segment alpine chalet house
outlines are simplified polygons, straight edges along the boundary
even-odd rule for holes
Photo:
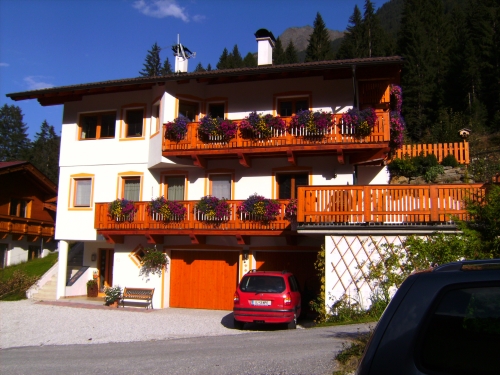
[[[407,185],[391,195],[387,189],[389,178],[385,165],[391,146],[390,115],[391,89],[399,83],[402,60],[399,56],[277,65],[272,64],[273,35],[263,28],[256,33],[258,47],[258,67],[187,73],[187,57],[176,53],[176,73],[167,76],[124,79],[8,94],[14,100],[38,99],[42,106],[64,104],[61,145],[59,190],[56,237],[60,241],[58,297],[85,295],[87,280],[97,277],[101,295],[105,286],[154,288],[153,303],[155,308],[178,307],[232,310],[234,290],[242,275],[252,269],[293,271],[299,280],[305,302],[314,297],[320,287],[314,264],[322,245],[326,248],[326,281],[328,294],[334,296],[358,290],[355,273],[360,254],[373,253],[374,234],[384,241],[391,241],[387,236],[404,234],[404,226],[395,226],[408,221],[430,221],[428,212],[413,216],[418,208],[402,205],[405,196],[417,197],[419,190],[411,191]],[[65,268],[69,246],[76,242],[84,242],[83,275],[68,287]],[[141,261],[151,247],[163,251],[169,263],[159,274],[141,274]],[[443,221],[445,211],[431,213]]]

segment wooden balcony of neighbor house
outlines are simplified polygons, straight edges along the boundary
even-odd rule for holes
[[[28,240],[34,241],[41,237],[43,237],[45,241],[51,241],[54,237],[55,231],[55,227],[54,223],[28,218],[23,218],[6,215],[0,215],[0,237],[3,238],[10,234],[14,240],[19,240],[28,235]]]
[[[435,155],[440,164],[446,156],[453,155],[457,159],[458,163],[467,165],[470,163],[469,144],[466,140],[462,142],[431,144],[418,144],[404,145],[396,151],[394,157],[400,158],[400,159],[406,156],[413,157],[421,155],[425,156],[429,154]]]
[[[192,158],[196,166],[203,166],[205,158],[226,158],[231,157],[239,159],[242,165],[249,167],[251,158],[267,156],[284,155],[293,163],[296,155],[311,154],[327,151],[339,155],[339,160],[343,164],[343,154],[351,152],[359,155],[360,151],[368,150],[367,158],[374,157],[383,158],[388,151],[388,143],[390,139],[390,125],[389,112],[377,111],[378,120],[368,137],[357,137],[354,127],[345,125],[342,119],[342,114],[334,114],[331,128],[322,132],[308,133],[307,129],[290,127],[291,117],[283,117],[287,125],[287,130],[281,131],[273,131],[273,136],[267,139],[251,138],[246,138],[238,131],[235,137],[227,142],[219,139],[202,140],[198,134],[198,122],[189,123],[185,136],[179,141],[170,140],[166,138],[166,125],[163,126],[163,137],[162,156],[167,157],[179,157]],[[234,120],[238,125],[242,120]],[[379,155],[375,155],[378,151]]]
[[[308,186],[298,187],[297,223],[306,225],[329,224],[440,224],[453,223],[454,219],[463,220],[468,220],[468,214],[466,210],[464,200],[469,199],[481,199],[484,193],[483,184],[436,184],[432,185],[389,185],[343,186]]]
[[[165,221],[161,215],[148,213],[147,209],[149,202],[134,202],[136,212],[125,217],[113,218],[108,213],[108,203],[95,203],[95,228],[99,234],[103,235],[108,242],[121,242],[124,235],[145,235],[150,243],[162,242],[165,235],[189,235],[193,243],[198,243],[205,235],[221,235],[236,236],[239,243],[244,244],[246,236],[251,235],[276,236],[281,235],[285,232],[290,230],[291,222],[285,218],[285,208],[290,200],[277,200],[281,206],[280,213],[274,220],[268,223],[262,222],[255,218],[245,216],[238,212],[238,207],[245,201],[241,200],[228,200],[230,211],[229,215],[220,221],[205,216],[194,208],[199,201],[176,201],[186,207],[186,213],[183,217],[175,218]]]

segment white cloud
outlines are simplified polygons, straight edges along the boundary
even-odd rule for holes
[[[206,16],[202,15],[197,15],[193,16],[193,21],[197,22],[201,22],[206,19]]]
[[[47,78],[49,77],[37,76],[28,76],[24,78],[24,82],[28,85],[29,90],[34,90],[48,88],[54,87],[54,85],[46,82],[43,82],[42,79]]]
[[[184,8],[180,7],[175,0],[138,0],[133,3],[133,7],[135,8],[145,15],[157,18],[173,17],[181,19],[185,22],[189,22],[189,18]]]
[[[10,65],[7,63],[0,62],[0,67],[7,67]]]

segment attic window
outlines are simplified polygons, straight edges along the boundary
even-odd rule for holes
[[[115,137],[116,119],[116,113],[108,113],[86,114],[81,116],[80,121],[80,139],[94,139],[113,138]]]
[[[20,199],[12,198],[10,204],[9,216],[14,216],[22,218],[27,218],[31,215],[30,214],[31,201],[22,199]]]

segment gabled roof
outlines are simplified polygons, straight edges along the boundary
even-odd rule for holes
[[[38,185],[50,195],[57,196],[57,186],[47,177],[35,167],[30,163],[26,161],[11,161],[9,162],[0,162],[0,175],[23,171],[29,172],[31,179],[35,181]]]
[[[32,99],[38,99],[41,105],[51,105],[62,104],[69,101],[76,101],[81,100],[83,96],[117,92],[144,90],[157,86],[163,85],[167,82],[172,81],[179,83],[186,83],[192,80],[201,84],[209,84],[236,83],[250,81],[318,76],[322,76],[326,79],[350,78],[355,70],[361,72],[383,66],[383,73],[379,71],[379,75],[384,74],[391,76],[399,72],[403,59],[399,56],[391,56],[389,57],[364,58],[343,60],[335,60],[279,65],[266,65],[253,68],[244,68],[216,70],[201,72],[179,73],[156,77],[141,77],[106,81],[50,88],[7,94],[6,96],[16,101]]]

